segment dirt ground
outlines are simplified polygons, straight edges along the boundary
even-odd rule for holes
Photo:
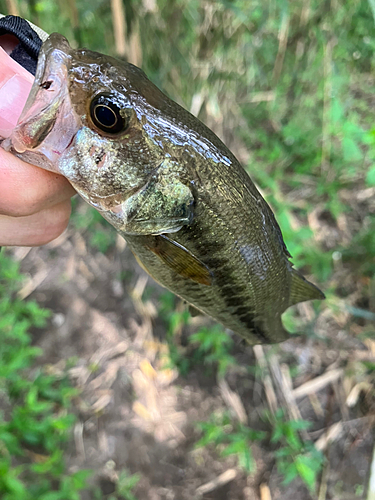
[[[53,312],[46,329],[33,331],[33,342],[44,350],[39,362],[58,374],[68,370],[73,384],[81,390],[74,402],[77,421],[66,456],[71,472],[84,468],[95,470],[94,480],[106,497],[112,495],[122,469],[141,475],[133,494],[139,500],[365,500],[374,446],[375,398],[375,327],[371,323],[375,310],[375,290],[368,277],[355,271],[364,252],[353,251],[349,265],[339,251],[334,252],[334,273],[327,284],[335,294],[321,304],[303,303],[295,306],[295,320],[304,336],[294,336],[280,345],[250,347],[233,334],[235,363],[221,380],[203,366],[195,366],[184,377],[170,364],[165,322],[158,312],[163,289],[144,273],[120,236],[107,252],[101,252],[90,245],[90,232],[84,227],[77,231],[73,222],[59,239],[41,248],[16,248],[11,250],[28,277],[19,296],[33,299]],[[332,148],[331,160],[339,150],[332,146],[346,138],[362,159],[359,126],[373,127],[373,120],[368,111],[374,108],[372,61],[373,30],[367,34],[363,20],[372,16],[362,5],[361,9],[343,11],[344,2],[301,3],[301,7],[282,9],[279,21],[279,5],[259,4],[246,22],[247,2],[240,13],[239,2],[215,2],[202,3],[201,25],[195,12],[190,21],[183,16],[183,8],[196,10],[196,5],[176,2],[169,14],[168,3],[145,1],[126,3],[130,60],[140,66],[142,57],[168,91],[171,87],[184,103],[186,66],[200,83],[186,93],[209,127],[230,147],[243,165],[250,165],[257,156],[240,141],[242,125],[245,131],[261,126],[259,138],[270,133],[282,136],[280,144],[294,139],[293,127],[299,127],[299,107],[306,111],[300,93],[322,114],[322,129],[310,127],[323,150]],[[251,445],[257,471],[246,475],[234,456],[223,457],[211,446],[195,447],[201,436],[196,422],[207,421],[213,412],[229,412],[232,418],[256,430],[271,431],[262,415],[281,407],[290,420],[308,419],[313,426],[301,433],[301,439],[313,443],[327,457],[314,494],[298,478],[286,486],[275,462],[276,445],[265,440]],[[324,205],[315,204],[315,192],[320,184],[299,172],[298,189],[278,181],[282,201],[297,208],[290,214],[292,230],[308,227],[322,248],[330,253],[338,248],[353,250],[350,246],[362,229],[371,226],[375,210],[375,187],[364,187],[362,166],[355,178],[349,171],[357,165],[348,161],[342,163],[334,199],[350,209],[334,219]],[[94,33],[103,52],[113,26],[103,22],[103,36],[94,26],[111,15],[104,2],[79,6],[79,12],[68,13],[75,2],[21,2],[24,9],[29,6],[36,24],[62,32],[53,14],[55,4],[61,6],[61,26],[72,25],[66,35],[73,41],[87,25],[87,41]],[[254,120],[247,119],[248,104],[283,95],[274,114],[257,111]],[[179,331],[175,341],[186,347],[186,337],[202,326],[214,323],[198,315]],[[272,74],[272,79],[252,76],[241,89],[229,82],[257,72]],[[137,31],[144,28],[143,20],[150,24],[147,49],[142,55],[142,38]],[[306,198],[316,208],[301,223],[297,207],[305,207]],[[335,121],[329,117],[337,94],[343,117]],[[345,78],[353,79],[350,93],[340,100],[346,87]],[[87,206],[80,200],[74,210],[84,216]],[[307,82],[316,77],[325,94]],[[264,141],[251,134],[255,151]],[[298,161],[299,148],[305,148],[303,140],[291,157]],[[312,112],[305,118],[313,123],[318,115]],[[294,134],[299,141],[306,132],[304,128]],[[344,55],[335,60],[335,44]],[[293,133],[284,136],[284,121]],[[287,162],[281,171],[285,172],[294,165]],[[347,62],[348,68],[343,74],[339,68]],[[222,90],[222,81],[228,81],[228,90]],[[150,60],[160,53],[160,63]],[[364,368],[363,362],[371,364],[371,371]],[[166,38],[157,39],[158,33],[166,33]],[[171,65],[171,79],[165,78]],[[317,152],[309,147],[307,156]],[[359,28],[353,26],[351,12]],[[321,73],[315,61],[321,61]]]
[[[87,234],[75,230],[72,225],[57,241],[38,249],[14,249],[15,257],[22,261],[22,270],[30,276],[21,292],[23,297],[31,296],[54,312],[48,328],[34,333],[34,342],[44,349],[44,357],[39,362],[51,364],[51,370],[63,370],[68,359],[77,359],[69,374],[82,393],[75,406],[78,418],[68,459],[72,471],[82,467],[97,470],[96,480],[105,494],[113,492],[118,472],[125,467],[132,473],[138,473],[142,476],[134,492],[137,500],[191,500],[199,498],[221,500],[308,500],[312,499],[351,500],[365,498],[374,439],[373,426],[374,404],[365,386],[354,388],[363,381],[354,368],[358,360],[375,360],[374,341],[358,341],[354,332],[360,327],[346,313],[323,307],[317,319],[312,304],[301,304],[298,308],[302,323],[315,322],[315,336],[293,338],[276,347],[249,347],[234,335],[236,366],[229,369],[224,381],[219,381],[202,367],[194,368],[184,378],[173,368],[165,368],[168,351],[165,341],[165,325],[157,313],[160,294],[165,292],[141,270],[123,240],[119,236],[116,245],[105,254],[91,248],[86,241]],[[312,496],[300,479],[285,486],[274,464],[273,445],[254,445],[252,450],[257,466],[256,472],[248,476],[239,468],[234,457],[223,458],[211,447],[195,448],[194,443],[201,437],[195,424],[208,418],[215,411],[227,411],[256,429],[267,428],[260,415],[273,404],[273,396],[291,417],[309,419],[313,424],[307,435],[328,457],[316,496]],[[210,324],[210,320],[197,316],[183,333],[187,335],[202,324]],[[291,381],[288,368],[291,364],[298,365],[298,375]],[[263,367],[262,377],[248,367]],[[339,270],[335,278],[346,281],[345,273]]]

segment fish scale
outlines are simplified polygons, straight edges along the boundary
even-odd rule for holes
[[[288,334],[283,328],[281,322],[274,329],[272,339],[262,324],[262,320],[257,318],[256,311],[260,317],[264,307],[260,307],[259,301],[266,301],[266,297],[257,295],[254,289],[254,282],[243,259],[235,248],[237,244],[236,239],[228,233],[225,221],[230,219],[229,214],[221,214],[221,218],[212,216],[219,207],[208,207],[201,201],[203,213],[212,213],[209,219],[209,226],[198,223],[202,220],[198,215],[194,224],[181,230],[170,238],[187,248],[195,254],[200,255],[205,254],[203,261],[210,269],[215,269],[214,284],[210,287],[200,285],[189,280],[181,280],[178,275],[168,268],[164,273],[160,273],[158,260],[152,251],[145,251],[143,243],[137,244],[136,239],[127,239],[134,253],[138,256],[149,273],[161,284],[197,307],[208,315],[213,316],[228,328],[240,334],[252,343],[265,343],[276,340],[280,341],[287,338]],[[223,228],[229,237],[221,240],[218,246],[217,234],[222,234]],[[275,306],[275,299],[271,299],[272,305]]]
[[[323,293],[294,269],[280,229],[270,208],[235,157],[213,132],[187,111],[166,96],[136,66],[87,50],[73,50],[62,35],[52,34],[43,45],[39,58],[35,82],[19,122],[10,139],[1,145],[25,161],[65,176],[81,196],[106,218],[126,240],[140,263],[154,279],[196,308],[245,338],[250,344],[279,342],[289,336],[282,324],[281,315],[290,306],[300,301],[325,298]]]

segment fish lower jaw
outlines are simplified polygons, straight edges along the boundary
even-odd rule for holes
[[[13,154],[20,159],[25,162],[43,169],[56,173],[60,174],[59,168],[48,158],[40,151],[32,150],[27,147],[23,142],[18,142],[14,140],[9,139],[5,139],[1,144],[2,149]]]
[[[8,138],[2,144],[2,146],[5,150],[9,151],[13,151],[20,154],[25,153],[28,149],[26,145],[22,142],[21,142],[14,138],[12,140]]]

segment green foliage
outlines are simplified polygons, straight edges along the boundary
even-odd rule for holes
[[[106,220],[96,210],[84,203],[74,199],[73,202],[73,209],[76,208],[73,212],[71,220],[74,226],[82,234],[87,233],[89,244],[100,252],[105,253],[115,245],[116,239],[116,233]]]
[[[262,440],[266,434],[260,431],[256,431],[241,423],[232,419],[228,413],[224,414],[212,414],[210,420],[205,422],[201,422],[197,424],[198,429],[203,433],[203,437],[196,443],[196,447],[201,447],[211,445],[218,449],[222,457],[226,457],[230,455],[236,455],[239,466],[248,473],[255,472],[255,462],[252,455],[251,446],[251,442]]]
[[[372,163],[367,173],[366,178],[366,182],[368,186],[375,186],[375,128],[372,128],[365,134],[364,141],[369,147],[369,159]]]
[[[120,475],[117,485],[117,493],[126,500],[136,500],[136,498],[132,492],[132,491],[138,483],[141,478],[140,474],[135,474],[131,475],[125,470],[123,470]],[[116,500],[116,497],[113,497],[113,500]]]
[[[77,391],[71,387],[67,378],[48,374],[41,368],[35,369],[34,365],[37,357],[41,354],[41,350],[31,345],[30,327],[44,327],[50,312],[41,308],[33,301],[22,301],[17,297],[16,292],[22,280],[17,263],[2,252],[0,258],[0,387],[3,402],[0,417],[0,495],[3,500],[80,500],[80,491],[88,487],[86,480],[92,473],[84,470],[71,474],[67,473],[63,454],[64,446],[70,438],[75,416],[70,412],[71,402]]]
[[[190,314],[186,309],[180,310],[175,310],[176,296],[170,292],[165,292],[160,298],[159,314],[166,324],[166,339],[169,349],[169,359],[172,366],[177,368],[181,375],[186,376],[191,368],[191,361],[185,354],[178,341],[178,333],[182,327],[188,323]]]
[[[204,364],[217,366],[218,376],[224,376],[229,366],[233,366],[236,364],[234,358],[229,353],[233,345],[233,341],[229,334],[225,332],[221,326],[216,325],[210,328],[202,328],[197,332],[189,337],[189,343],[198,346],[194,354],[196,362],[202,360]]]
[[[177,310],[175,305],[176,297],[171,292],[167,292],[161,295],[159,313],[167,325],[167,333],[166,338],[169,348],[169,356],[171,364],[178,369],[181,375],[186,376],[189,371],[195,366],[201,365],[217,372],[220,377],[224,376],[229,367],[235,365],[235,359],[229,354],[233,346],[233,341],[220,325],[215,325],[209,328],[203,327],[187,338],[187,347],[182,347],[179,341],[179,336],[181,329],[189,323],[190,314],[186,308]]]
[[[321,452],[316,449],[312,442],[305,442],[300,438],[299,431],[308,429],[312,424],[304,420],[287,420],[284,415],[283,411],[279,409],[274,416],[268,417],[273,427],[271,438],[271,442],[279,446],[275,453],[276,463],[278,470],[284,477],[284,484],[288,484],[299,476],[304,482],[311,492],[315,490],[317,478],[322,469],[324,458]]]
[[[213,446],[219,451],[222,458],[233,454],[237,457],[239,466],[249,473],[255,472],[256,465],[252,455],[251,444],[256,441],[263,441],[268,440],[279,447],[274,454],[278,471],[283,477],[283,483],[288,484],[297,477],[301,478],[311,492],[315,489],[317,477],[322,469],[324,458],[321,452],[317,451],[312,442],[304,442],[298,432],[310,428],[310,422],[304,420],[290,421],[284,418],[283,410],[279,409],[274,417],[268,414],[267,419],[271,424],[272,430],[268,433],[254,430],[232,418],[228,413],[218,414],[212,414],[208,421],[198,423],[197,426],[204,436],[196,443],[196,447]]]

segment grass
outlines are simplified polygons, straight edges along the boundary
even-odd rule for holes
[[[87,478],[91,475],[90,471],[82,470],[72,474],[67,470],[64,454],[76,418],[72,410],[72,401],[78,391],[70,385],[67,376],[61,377],[48,374],[46,368],[38,364],[37,359],[43,352],[32,345],[31,328],[44,328],[51,311],[43,309],[34,301],[23,301],[17,298],[17,290],[23,279],[17,264],[3,251],[0,255],[0,379],[1,402],[0,425],[0,496],[4,500],[79,500],[81,490],[88,488]]]
[[[275,415],[268,414],[268,419],[272,427],[272,432],[270,440],[271,444],[276,444],[278,448],[275,452],[276,465],[279,472],[283,477],[283,483],[288,484],[294,480],[298,476],[302,479],[311,492],[315,492],[318,477],[322,470],[324,462],[324,457],[322,453],[315,448],[312,442],[305,441],[299,436],[299,431],[307,429],[311,427],[311,422],[304,420],[289,420],[285,418],[283,410],[279,409]]]
[[[201,431],[202,435],[201,439],[196,444],[197,448],[205,446],[214,446],[219,452],[221,457],[226,457],[233,455],[237,458],[238,464],[245,472],[250,474],[255,471],[256,465],[252,453],[251,444],[255,441],[262,441],[266,436],[264,432],[254,430],[245,425],[238,422],[231,418],[229,414],[225,413],[217,413],[211,415],[210,420],[198,423],[197,428]]]
[[[186,376],[189,371],[198,366],[204,366],[207,372],[217,372],[218,377],[224,377],[229,367],[235,365],[235,359],[230,353],[234,343],[231,337],[227,334],[222,326],[218,325],[200,328],[194,333],[187,337],[187,344],[183,347],[179,338],[179,334],[184,326],[188,325],[191,317],[188,310],[183,306],[176,310],[175,303],[177,299],[171,292],[167,292],[162,295],[159,313],[165,322],[167,335],[166,338],[169,348],[170,365],[178,369],[181,375]]]
[[[82,491],[88,492],[93,498],[100,500],[102,496],[99,490],[91,485],[90,479],[92,471],[83,469],[73,473],[69,471],[65,457],[67,447],[72,438],[73,427],[76,420],[74,410],[74,399],[79,392],[70,384],[67,374],[61,376],[50,374],[47,366],[40,365],[38,358],[42,353],[41,349],[32,345],[31,329],[46,327],[51,311],[42,308],[33,300],[20,300],[17,296],[17,291],[23,280],[18,264],[2,250],[0,254],[0,496],[2,500],[80,500]],[[130,475],[123,471],[116,486],[117,490],[112,499],[124,498],[128,500],[136,500],[132,492],[139,479],[139,475]]]
[[[227,413],[212,414],[210,420],[198,423],[197,427],[202,434],[200,440],[196,443],[196,447],[209,446],[215,448],[223,458],[233,455],[237,458],[238,464],[247,474],[255,473],[256,465],[252,453],[252,444],[256,442],[264,445],[267,441],[276,447],[274,455],[277,468],[283,479],[283,484],[288,484],[299,476],[311,492],[315,492],[318,477],[322,470],[324,462],[323,454],[316,449],[312,443],[303,441],[299,435],[299,431],[308,429],[312,424],[305,420],[295,420],[291,421],[285,418],[283,411],[279,409],[275,415],[265,414],[270,428],[268,432],[255,430],[239,422]]]

